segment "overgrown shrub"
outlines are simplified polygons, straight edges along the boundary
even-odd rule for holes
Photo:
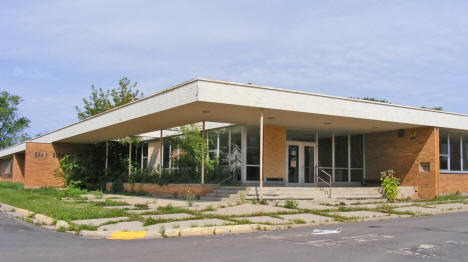
[[[392,170],[381,171],[381,178],[380,176],[381,186],[384,194],[388,201],[394,201],[396,198],[399,192],[399,187],[400,183],[398,178],[396,177],[395,176],[395,172]]]

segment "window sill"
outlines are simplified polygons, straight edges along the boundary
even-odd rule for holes
[[[464,175],[468,175],[468,171],[450,171],[444,170],[443,172],[441,169],[440,174],[455,174]]]

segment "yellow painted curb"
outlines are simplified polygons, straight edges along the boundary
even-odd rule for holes
[[[116,231],[118,232],[113,232],[111,236],[106,239],[119,240],[130,240],[144,238],[146,234],[146,231]]]

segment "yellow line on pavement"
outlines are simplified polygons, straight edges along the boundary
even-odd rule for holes
[[[144,238],[146,234],[146,231],[116,231],[118,232],[113,232],[111,236],[106,239],[119,240],[130,240]]]

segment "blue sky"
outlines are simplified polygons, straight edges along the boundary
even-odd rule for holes
[[[101,1],[97,0],[63,1],[17,1],[3,0],[0,12],[0,88],[24,97],[19,112],[32,120],[27,132],[31,135],[53,130],[78,120],[74,105],[81,105],[81,99],[89,94],[91,84],[104,88],[112,88],[124,76],[139,83],[139,87],[146,95],[196,77],[212,78],[343,96],[385,98],[394,103],[418,106],[442,106],[448,111],[468,113],[468,14],[468,1],[231,1]]]

